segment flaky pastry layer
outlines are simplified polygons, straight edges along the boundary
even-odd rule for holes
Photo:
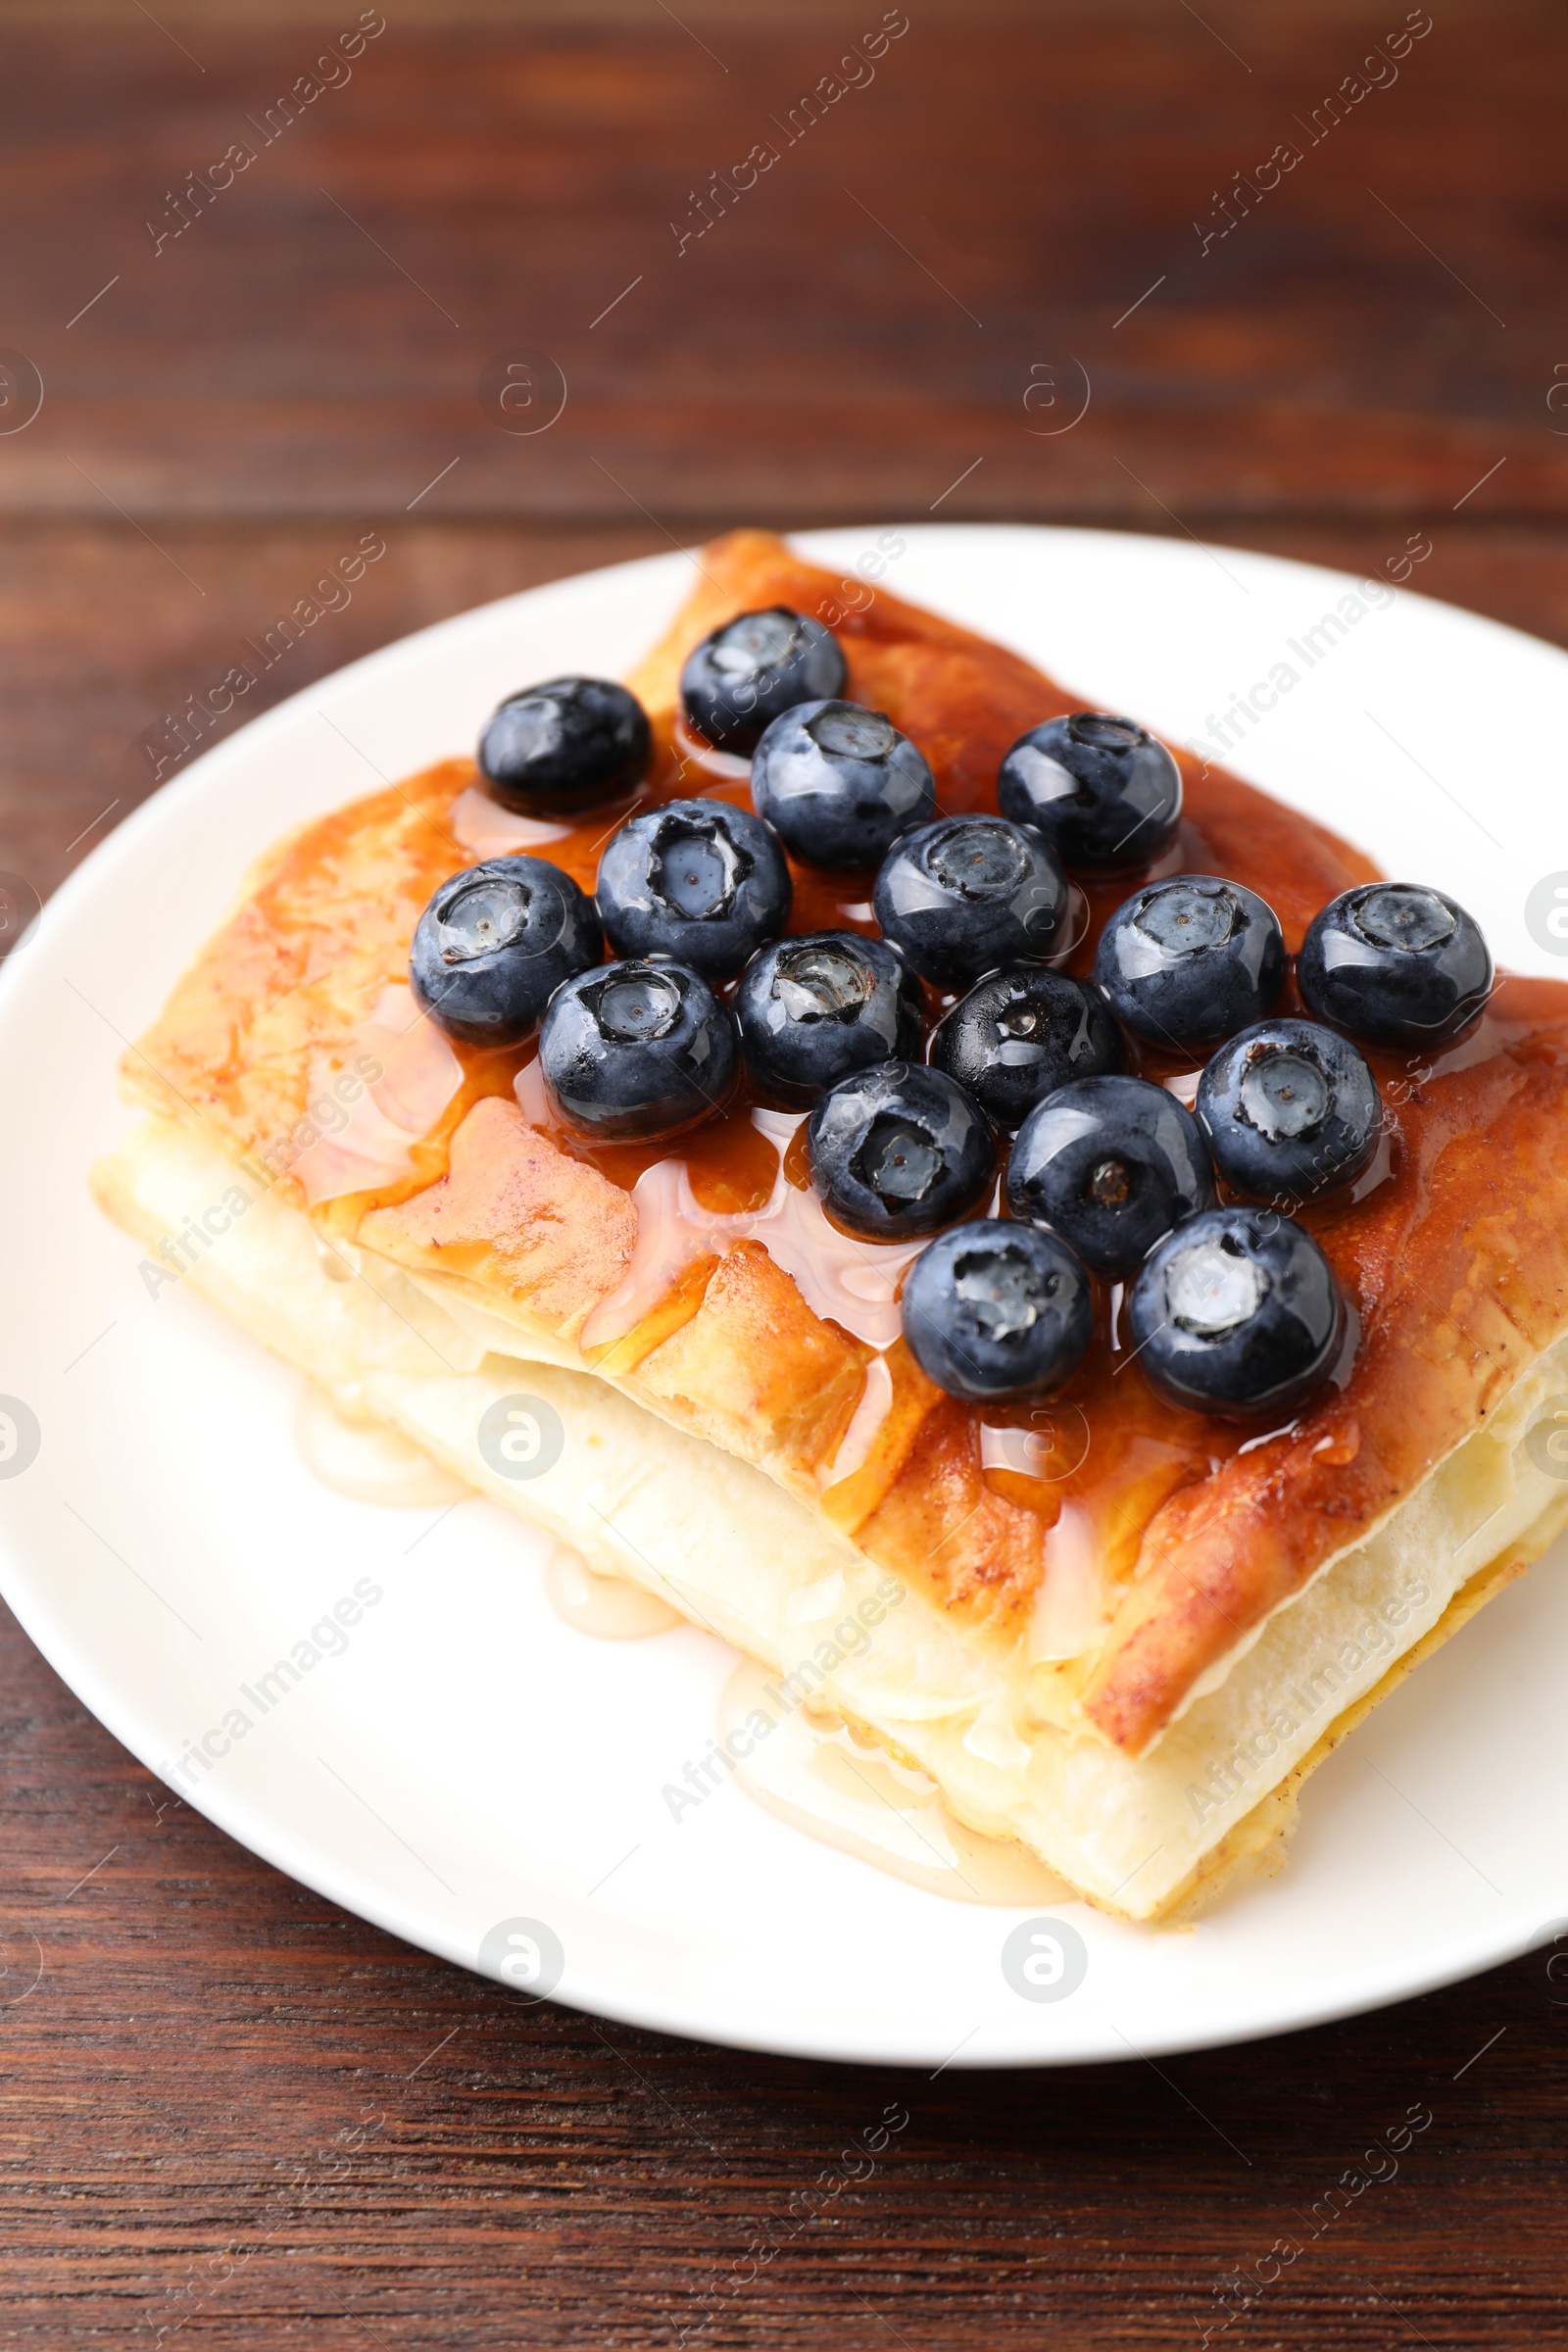
[[[1368,1706],[1549,1540],[1568,1515],[1568,1488],[1534,1462],[1526,1439],[1543,1400],[1568,1387],[1568,1342],[1540,1356],[1492,1415],[1381,1526],[1274,1615],[1219,1687],[1192,1702],[1156,1748],[1140,1759],[1027,1715],[1027,1689],[1002,1656],[968,1644],[919,1584],[879,1606],[868,1645],[834,1640],[882,1581],[866,1554],[751,1466],[644,1410],[606,1382],[540,1355],[462,1300],[452,1313],[402,1269],[366,1251],[351,1275],[275,1188],[255,1187],[239,1209],[231,1162],[170,1121],[147,1121],[94,1172],[101,1205],[153,1250],[228,1197],[228,1222],[181,1277],[328,1392],[345,1410],[389,1422],[475,1488],[553,1530],[602,1569],[630,1577],[931,1772],[953,1813],[982,1834],[1022,1841],[1096,1905],[1139,1922],[1188,1915],[1243,1874],[1274,1862],[1302,1780]],[[558,1463],[522,1485],[488,1465],[476,1434],[485,1408],[521,1388],[555,1407],[566,1436]]]

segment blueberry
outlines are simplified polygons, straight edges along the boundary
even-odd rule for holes
[[[906,1280],[902,1300],[903,1332],[910,1349],[926,1376],[951,1395],[980,1402],[1033,1395],[1056,1387],[1077,1367],[1094,1330],[1092,1281],[1074,1252],[1055,1237],[1035,1227],[999,1220],[966,1222],[942,1234],[920,1254]]]
[[[1147,1260],[1130,1297],[1130,1340],[1150,1384],[1175,1403],[1223,1414],[1274,1414],[1292,1411],[1331,1370],[1344,1339],[1347,1311],[1332,1269],[1318,1243],[1301,1228],[1267,1211],[1219,1206],[1194,1218],[1167,1237]]]
[[[604,943],[594,906],[568,875],[537,857],[514,856],[486,860],[450,877],[431,896],[416,926],[409,965],[410,986],[417,1001],[443,1030],[463,1042],[484,1046],[514,1045],[532,1032],[561,982],[600,961]]]
[[[1202,1071],[1195,1109],[1220,1175],[1235,1189],[1280,1201],[1311,1198],[1350,1182],[1365,1169],[1374,1154],[1381,1126],[1381,1102],[1374,1077],[1359,1050],[1332,1030],[1304,1019],[1283,1017],[1255,1024],[1228,1041]]]
[[[944,818],[907,834],[897,844],[877,873],[871,903],[881,930],[923,977],[943,987],[965,987],[997,967],[1050,955],[1067,901],[1066,883],[1046,842],[1032,829],[990,814]]]
[[[680,687],[687,718],[710,744],[734,753],[750,753],[771,721],[801,703],[840,694],[848,670],[841,647],[821,622],[780,605],[765,611],[742,614],[713,631],[689,656],[681,672]]]
[[[1084,711],[1053,719],[1022,734],[1004,758],[998,778],[998,801],[1004,814],[1039,828],[1067,867],[1107,874],[1148,865],[1172,837],[1182,808],[1182,780],[1175,759],[1165,747],[1133,720],[1102,712]]]
[[[1484,1007],[1493,984],[1494,966],[1476,920],[1444,893],[1419,885],[1379,883],[1345,892],[1322,910],[1308,929],[1298,963],[1298,984],[1310,1011],[1377,1045],[1410,1048],[1441,1046],[1458,1034]]]
[[[1115,1280],[1130,1277],[1159,1238],[1214,1200],[1211,1162],[1195,1118],[1172,1094],[1149,1081],[1117,1074],[1071,1081],[1038,1103],[1025,1119],[1013,1146],[1006,1175],[1006,1198],[1014,1217],[1049,1226],[1065,1239],[1094,1272]]]
[[[973,1210],[991,1187],[994,1169],[992,1136],[986,1119],[960,1087],[939,1070],[893,1059],[839,1081],[819,1102],[808,1124],[808,1147],[813,1178],[830,1214],[842,1227],[877,1240],[898,1240],[929,1234]]]
[[[1017,967],[984,980],[946,1014],[932,1035],[929,1059],[965,1087],[998,1125],[1014,1130],[1038,1101],[1070,1080],[1120,1071],[1124,1061],[1120,1034],[1099,994],[1082,982],[1038,965]]]
[[[760,952],[743,975],[733,1003],[747,1063],[758,1085],[781,1102],[803,1106],[815,1101],[824,1089],[856,1071],[889,1059],[914,1056],[920,1045],[922,1002],[918,982],[886,944],[843,930],[789,937]]]
[[[648,717],[634,696],[613,681],[572,675],[552,679],[508,697],[486,724],[478,746],[478,763],[494,799],[515,813],[564,816],[631,792],[642,782],[650,763],[652,740]]]
[[[922,753],[881,713],[842,701],[818,701],[791,709],[769,725],[754,754],[751,786],[754,802],[798,858],[834,870],[867,870],[878,865],[901,834],[934,816],[936,804],[934,779]]]
[[[682,800],[634,816],[614,834],[599,865],[596,902],[607,936],[618,956],[671,957],[710,979],[732,977],[762,943],[778,935],[789,913],[793,888],[784,856],[770,828],[750,812],[713,800]]]
[[[1097,950],[1093,975],[1119,1019],[1141,1037],[1170,1047],[1218,1041],[1263,1016],[1276,999],[1285,974],[1284,937],[1278,919],[1263,900],[1238,883],[1202,875],[1182,875],[1151,885],[1125,901],[1108,918]]]
[[[539,1062],[548,1097],[567,1124],[604,1142],[672,1137],[723,1106],[736,1073],[737,1050],[732,1018],[700,974],[676,964],[623,959],[577,976],[560,989],[549,1005],[540,1032]]]

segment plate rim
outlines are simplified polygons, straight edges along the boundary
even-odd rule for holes
[[[90,898],[151,832],[174,820],[185,804],[216,789],[242,742],[247,758],[292,728],[327,695],[354,691],[421,655],[538,602],[593,605],[613,584],[680,578],[679,564],[693,562],[700,550],[683,548],[624,560],[505,594],[411,631],[306,684],[206,749],[136,806],[53,893],[38,923]],[[493,1984],[435,1907],[425,1916],[325,1841],[314,1847],[302,1825],[274,1814],[244,1788],[208,1780],[181,1793],[186,1803],[270,1866],[399,1938]],[[934,2044],[895,2034],[878,2047],[833,2045],[829,2021],[777,2009],[766,2027],[750,2028],[711,1992],[693,1999],[661,1991],[645,1999],[615,1981],[587,1980],[570,1971],[551,1998],[565,2006],[650,2032],[819,2063],[905,2066],[928,2063]],[[1231,2028],[1166,2029],[1150,2037],[1149,2050],[1160,2055],[1231,2046],[1317,2027],[1419,1996],[1519,1958],[1549,1940],[1551,1922],[1523,1936],[1477,1933],[1425,1970],[1389,1963],[1354,1989],[1303,2002],[1298,1987],[1289,2014],[1258,2015],[1256,1999]],[[162,1742],[138,1715],[135,1689],[116,1682],[49,1612],[47,1561],[28,1561],[8,1527],[0,1528],[0,1593],[49,1665],[100,1722],[156,1779]],[[925,521],[838,525],[784,535],[808,560],[835,560],[846,542],[879,528],[935,544],[954,535],[1057,542],[1091,539],[1165,551],[1178,566],[1209,549],[1206,541],[1187,546],[1162,534],[1035,523]],[[964,2071],[1129,2063],[1150,2053],[1131,2044],[1042,2050],[1021,2020],[1016,2040],[972,2056],[957,2052],[944,2064]],[[1400,598],[1568,665],[1568,653],[1544,639],[1417,590],[1399,588]],[[1364,575],[1220,542],[1224,554],[1268,570],[1352,585]],[[24,937],[0,969],[0,1046],[6,1035],[28,942]]]

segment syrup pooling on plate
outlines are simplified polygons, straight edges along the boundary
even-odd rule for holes
[[[299,1454],[312,1474],[331,1491],[350,1499],[390,1508],[433,1508],[467,1499],[474,1490],[439,1467],[423,1450],[385,1422],[349,1417],[315,1383],[307,1383],[301,1390],[294,1413],[294,1433]]]
[[[556,1614],[575,1630],[601,1640],[620,1641],[645,1639],[686,1623],[683,1615],[658,1596],[624,1577],[596,1572],[574,1546],[560,1542],[554,1546],[545,1570],[545,1592]]]
[[[835,1714],[811,1711],[797,1700],[787,1682],[749,1659],[737,1666],[720,1698],[715,1751],[692,1764],[698,1788],[715,1785],[729,1771],[752,1800],[805,1834],[946,1899],[1019,1908],[1073,1898],[1071,1888],[1020,1844],[984,1838],[956,1820],[942,1801],[936,1783],[923,1771],[894,1759],[884,1747]]]

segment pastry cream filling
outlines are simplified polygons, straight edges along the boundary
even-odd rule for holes
[[[1015,1660],[968,1645],[929,1600],[856,1548],[757,1468],[664,1422],[553,1347],[438,1282],[414,1279],[367,1250],[323,1250],[306,1217],[269,1193],[258,1198],[187,1273],[207,1298],[329,1392],[344,1409],[393,1424],[449,1471],[574,1544],[593,1568],[629,1577],[789,1680],[793,1689],[858,1721],[937,1779],[951,1811],[983,1835],[1019,1838],[1093,1902],[1134,1920],[1155,1919],[1246,1858],[1249,1818],[1427,1637],[1458,1621],[1463,1592],[1493,1563],[1535,1555],[1568,1514],[1568,1485],[1537,1465],[1525,1441],[1544,1401],[1568,1388],[1568,1338],[1537,1360],[1484,1429],[1473,1433],[1369,1536],[1341,1554],[1231,1653],[1218,1686],[1199,1690],[1151,1752],[1134,1760],[1063,1721],[1039,1721],[1040,1643],[1021,1642]],[[235,1183],[231,1163],[172,1122],[149,1119],[94,1172],[99,1200],[113,1217],[153,1246]],[[522,1383],[560,1413],[566,1441],[555,1466],[520,1486],[490,1469],[476,1443],[481,1414]],[[1041,1632],[1047,1655],[1057,1654],[1072,1605]]]

